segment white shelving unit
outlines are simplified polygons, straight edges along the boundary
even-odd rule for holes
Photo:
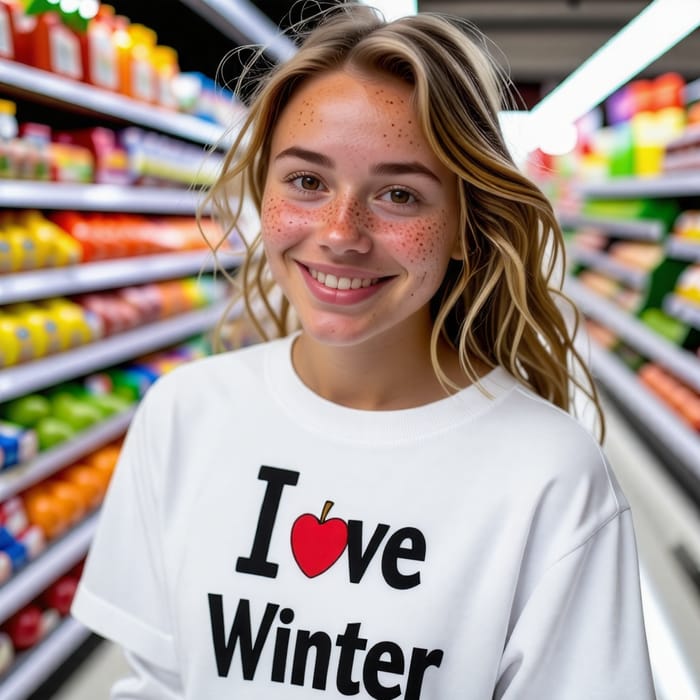
[[[214,270],[216,264],[212,253],[207,251],[160,254],[87,263],[68,267],[28,271],[0,276],[0,305],[46,298],[52,296],[82,293],[186,276]],[[241,254],[221,251],[218,254],[219,265],[229,268],[241,263]]]
[[[645,427],[659,441],[700,479],[700,436],[680,420],[678,416],[641,383],[633,372],[627,368],[621,360],[592,342],[591,347],[592,368],[595,376]]]
[[[608,301],[589,290],[576,279],[568,277],[565,284],[565,291],[577,304],[583,313],[615,331],[617,335],[640,353],[664,366],[670,371],[696,390],[700,392],[700,359],[688,352],[674,345],[649,329],[638,320]]]
[[[154,106],[5,59],[0,59],[0,90],[56,108],[98,115],[116,123],[131,124],[217,149],[228,148],[234,139],[232,133],[207,121]],[[207,308],[183,314],[59,354],[0,371],[0,402],[106,367],[183,340],[214,326],[225,310],[224,301]],[[40,270],[0,276],[0,305],[182,277],[213,270],[215,262],[209,251],[155,255],[91,263],[68,268]],[[63,209],[174,215],[194,215],[201,202],[201,193],[190,189],[106,186],[4,180],[0,188],[0,208]],[[0,587],[0,622],[25,605],[86,554],[96,526],[97,514],[91,515]],[[13,668],[0,679],[0,700],[25,700],[91,633],[69,617],[35,648],[20,654]],[[76,438],[42,454],[29,463],[0,474],[0,502],[48,476],[124,433],[134,413],[134,408],[79,434]],[[244,17],[224,18],[242,32],[261,31],[266,28],[246,21],[256,10],[245,0],[239,2]],[[240,255],[219,251],[217,264],[229,269],[240,264]],[[278,50],[294,50],[292,42]],[[207,1],[199,7],[209,12]],[[237,116],[232,115],[232,129]]]
[[[648,272],[620,263],[605,252],[572,245],[567,248],[567,256],[569,260],[584,265],[604,274],[636,290],[643,290],[648,282],[649,276]]]
[[[157,130],[171,135],[188,139],[201,144],[213,144],[224,143],[224,128],[192,116],[149,105],[127,97],[25,65],[4,59],[0,59],[0,87],[9,88],[43,101],[48,101],[72,109],[78,108]]]
[[[676,172],[657,177],[643,178],[615,178],[604,182],[583,184],[577,188],[578,193],[584,197],[595,198],[615,199],[645,197],[678,197],[699,195],[700,191],[700,171]]]
[[[659,220],[638,220],[632,221],[621,219],[605,218],[582,215],[560,214],[558,218],[561,226],[567,228],[594,228],[621,238],[631,238],[636,240],[657,241],[663,237],[666,228],[664,222]]]
[[[675,294],[669,294],[664,299],[663,304],[663,308],[666,313],[695,328],[700,329],[700,306],[693,304],[682,297]]]
[[[678,236],[670,236],[666,242],[665,248],[669,257],[681,260],[685,260],[693,262],[700,262],[700,240],[696,241],[686,240]]]
[[[149,187],[128,187],[113,185],[89,184],[77,184],[54,182],[38,182],[14,180],[3,180],[0,190],[0,207],[58,209],[69,209],[89,211],[103,211],[157,214],[189,214],[194,215],[201,200],[201,195],[195,191],[183,188]]]
[[[4,621],[30,602],[62,574],[76,564],[86,555],[96,527],[98,513],[93,513],[56,541],[50,544],[39,556],[16,573],[0,587],[0,621]]]
[[[80,433],[74,438],[40,454],[31,461],[0,472],[0,503],[23,490],[48,477],[60,469],[78,460],[93,451],[119,437],[126,431],[136,409],[133,407]]]
[[[24,700],[40,686],[42,682],[56,670],[91,634],[89,630],[72,618],[68,617],[39,644],[34,648],[23,653],[21,657],[17,659],[17,665],[9,671],[7,675],[0,679],[0,700]]]
[[[115,364],[185,339],[214,326],[227,307],[225,302],[220,302],[209,307],[183,314],[109,337],[68,351],[4,369],[0,375],[0,403],[41,388]]]

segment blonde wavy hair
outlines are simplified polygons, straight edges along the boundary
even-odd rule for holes
[[[276,121],[296,88],[314,76],[347,67],[373,74],[389,74],[411,85],[420,125],[434,153],[459,180],[459,220],[461,260],[451,260],[445,279],[431,303],[432,318],[431,355],[436,375],[445,387],[457,388],[440,365],[437,351],[440,335],[458,351],[463,372],[478,385],[474,358],[491,367],[502,366],[542,398],[571,413],[574,393],[580,389],[597,410],[600,440],[603,436],[603,415],[594,382],[573,341],[579,327],[579,314],[561,290],[564,255],[562,234],[550,202],[535,184],[521,173],[509,153],[499,126],[498,111],[508,96],[507,85],[488,49],[487,40],[468,22],[426,12],[387,23],[369,7],[347,4],[330,9],[307,34],[295,29],[300,48],[290,59],[266,73],[255,90],[246,119],[226,157],[222,173],[205,198],[228,234],[235,229],[245,198],[249,197],[260,212],[269,161],[271,140]],[[285,336],[297,328],[288,300],[274,290],[258,232],[252,241],[245,241],[247,255],[235,279],[248,316],[263,339]],[[567,322],[561,307],[569,307],[572,318]]]

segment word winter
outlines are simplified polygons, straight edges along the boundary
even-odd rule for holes
[[[289,626],[295,618],[294,610],[268,602],[254,636],[249,599],[240,599],[227,637],[224,616],[223,595],[210,593],[208,597],[214,648],[219,677],[228,677],[236,648],[240,658],[242,675],[245,680],[253,681],[260,670],[259,663],[264,649],[273,646],[271,667],[269,671],[271,681],[305,687],[310,680],[311,688],[326,691],[333,658],[336,689],[343,695],[359,695],[363,688],[368,697],[385,700],[402,697],[406,700],[419,700],[425,674],[430,667],[440,667],[444,651],[413,647],[408,657],[397,643],[389,641],[379,641],[368,648],[368,640],[360,636],[361,623],[348,623],[344,631],[336,636],[334,644],[330,633],[298,629],[291,648],[292,631]],[[360,672],[354,673],[357,652],[365,652]],[[313,652],[313,662],[309,674],[307,666]],[[278,625],[272,635],[273,624],[277,621]],[[334,655],[334,646],[340,650]]]

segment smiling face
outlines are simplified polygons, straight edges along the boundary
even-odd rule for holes
[[[428,303],[441,283],[457,241],[458,199],[456,178],[432,153],[411,104],[412,87],[390,76],[341,71],[308,80],[294,93],[274,128],[261,213],[262,239],[272,274],[297,312],[305,334],[324,344],[343,346],[399,340],[408,352],[418,343],[427,345],[431,327]]]

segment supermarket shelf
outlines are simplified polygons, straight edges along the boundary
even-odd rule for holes
[[[599,346],[595,342],[591,342],[591,356],[593,372],[596,377],[646,428],[652,434],[700,480],[700,436],[684,424],[680,418],[639,381],[634,373],[626,367],[622,361]]]
[[[91,631],[73,618],[68,617],[39,644],[34,648],[23,653],[16,661],[17,666],[11,669],[6,676],[0,678],[0,700],[24,700],[34,691],[84,642],[90,637]]]
[[[686,260],[694,262],[700,262],[700,240],[688,240],[678,236],[672,236],[667,241],[665,246],[668,257],[681,260]]]
[[[144,354],[182,340],[215,326],[226,307],[227,302],[223,301],[206,308],[193,311],[109,337],[65,352],[4,369],[0,375],[0,402],[11,399],[41,388],[54,385],[64,380],[131,359],[140,354]]]
[[[82,293],[95,290],[101,290],[185,276],[213,270],[217,266],[213,256],[209,251],[188,252],[150,255],[89,263],[66,267],[22,272],[0,276],[0,305],[16,302],[47,298],[51,296]],[[242,259],[239,254],[219,252],[219,264],[229,268],[239,265]]]
[[[192,116],[145,104],[136,100],[83,83],[64,78],[55,74],[5,59],[0,59],[0,85],[4,88],[52,102],[73,110],[81,110],[108,116],[204,144],[217,144],[224,138],[224,128]]]
[[[16,612],[31,601],[59,577],[77,563],[86,555],[97,525],[99,510],[83,520],[60,539],[52,543],[35,559],[27,564],[0,587],[0,621],[5,621]]]
[[[659,336],[637,319],[605,299],[590,291],[576,279],[568,277],[565,284],[565,291],[574,301],[583,313],[611,329],[622,339],[646,357],[659,363],[696,390],[700,392],[700,359]]]
[[[700,194],[700,171],[669,173],[659,177],[639,178],[617,178],[600,183],[581,184],[577,189],[578,193],[585,197],[610,198],[663,197],[694,196]]]
[[[87,454],[118,438],[125,433],[136,409],[133,407],[81,433],[73,439],[40,454],[28,463],[0,472],[0,503],[21,491],[46,478],[60,469],[77,461]]]
[[[694,304],[680,296],[673,294],[669,294],[664,298],[663,305],[664,311],[671,316],[695,328],[700,330],[700,305]]]
[[[664,237],[666,228],[664,222],[659,220],[628,220],[596,217],[583,215],[560,214],[558,218],[561,226],[567,228],[590,227],[600,229],[603,233],[610,234],[616,237],[650,241],[657,241]]]
[[[649,276],[647,271],[636,269],[620,263],[613,258],[606,252],[589,249],[579,246],[572,245],[567,248],[567,256],[570,261],[578,263],[604,274],[636,290],[643,290],[647,284]]]
[[[700,140],[700,127],[696,124],[693,124],[686,126],[682,134],[674,138],[666,144],[666,148],[670,150],[678,149],[697,144]]]
[[[159,214],[185,214],[194,215],[201,200],[201,194],[195,191],[183,188],[147,187],[126,187],[114,185],[86,184],[77,184],[54,182],[38,182],[15,180],[4,180],[0,192],[0,206],[16,208],[69,209],[92,211],[104,211]]]

